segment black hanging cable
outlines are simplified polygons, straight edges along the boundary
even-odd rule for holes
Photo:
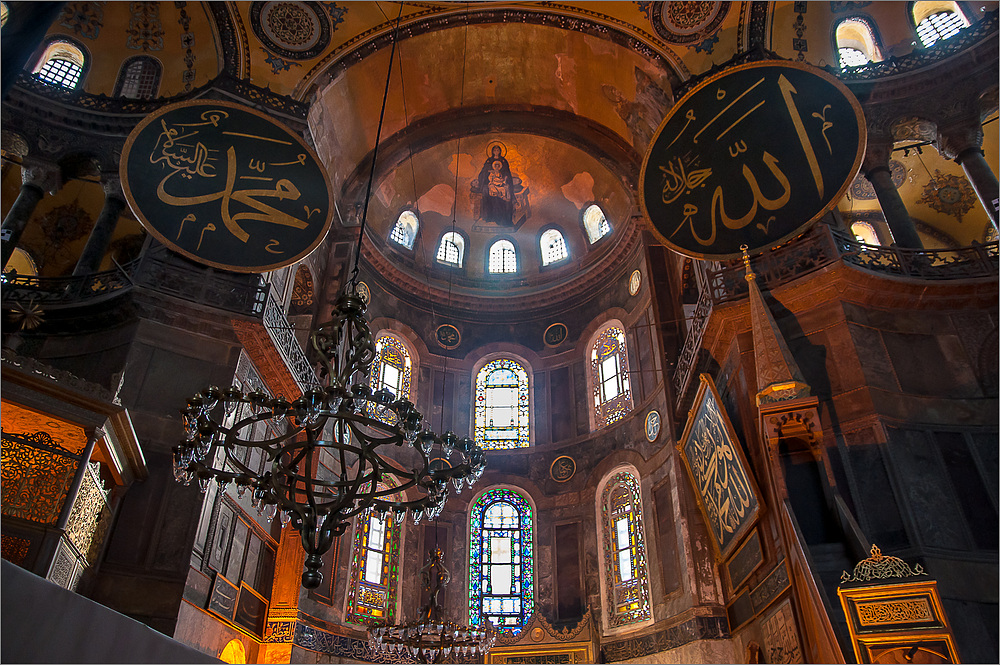
[[[358,239],[354,259],[354,264],[348,284],[350,292],[355,292],[360,264],[360,251],[366,227],[366,220],[376,166],[377,156],[390,86],[393,63],[395,55],[402,10],[405,3],[401,2],[394,30],[385,87],[377,131],[375,145],[373,149],[369,181],[367,186]]]

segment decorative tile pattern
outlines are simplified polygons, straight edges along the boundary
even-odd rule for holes
[[[918,201],[927,205],[936,211],[956,217],[961,223],[963,215],[967,214],[975,205],[977,199],[974,191],[966,179],[962,176],[945,174],[936,169],[934,175],[930,182],[926,185]]]
[[[850,196],[856,200],[875,200],[877,197],[874,189],[870,181],[863,175],[859,173],[856,177],[850,188]],[[893,184],[897,189],[906,181],[907,173],[906,167],[899,161],[893,159],[889,161],[888,166],[891,172],[891,176]]]
[[[640,10],[648,17],[656,34],[667,43],[676,44],[691,44],[702,41],[716,32],[728,13],[732,3],[689,0],[666,2],[636,2]]]
[[[181,35],[181,45],[185,52],[183,60],[185,64],[185,69],[182,74],[182,80],[184,83],[184,91],[187,92],[192,89],[196,74],[195,63],[195,56],[193,51],[194,45],[194,35],[190,30],[190,18],[186,10],[187,1],[179,0],[175,0],[174,5],[178,10],[178,22],[184,31]]]
[[[59,25],[73,30],[75,34],[90,39],[96,39],[99,35],[103,22],[103,15],[105,2],[71,2],[66,4],[59,19]]]
[[[251,28],[266,50],[285,59],[296,60],[312,59],[318,56],[329,46],[331,31],[328,13],[318,2],[281,1],[277,2],[252,2],[250,9],[250,22]],[[342,13],[337,17],[342,19]]]
[[[129,26],[126,32],[128,36],[126,47],[133,50],[152,51],[163,50],[163,37],[165,33],[159,15],[160,2],[130,2],[130,19]]]

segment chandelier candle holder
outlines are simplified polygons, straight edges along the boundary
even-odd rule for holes
[[[439,594],[450,581],[450,573],[443,563],[443,554],[440,548],[436,547],[429,553],[428,562],[421,571],[423,589],[430,592],[428,603],[420,608],[418,620],[405,624],[376,625],[369,629],[368,639],[369,645],[376,654],[395,658],[406,657],[420,663],[483,662],[497,640],[498,632],[484,616],[481,627],[459,625],[444,619],[438,601]]]
[[[452,486],[457,493],[480,478],[487,462],[482,449],[467,437],[459,438],[450,430],[440,437],[423,424],[423,416],[407,399],[398,399],[387,388],[374,392],[365,384],[376,349],[365,317],[366,303],[355,293],[345,293],[337,300],[332,319],[313,332],[311,342],[322,363],[321,379],[326,387],[310,389],[293,402],[258,391],[244,393],[236,388],[210,387],[190,398],[182,412],[185,433],[182,442],[173,448],[175,479],[186,484],[196,481],[204,493],[214,479],[223,492],[233,483],[240,497],[250,491],[252,505],[270,521],[276,517],[299,532],[307,556],[301,584],[314,589],[322,582],[322,556],[349,526],[351,518],[369,508],[384,514],[390,510],[399,521],[409,512],[416,522],[437,518]],[[253,440],[255,424],[267,421],[277,436]],[[266,460],[261,472],[247,466],[253,449],[260,450]],[[381,482],[390,474],[397,484]]]

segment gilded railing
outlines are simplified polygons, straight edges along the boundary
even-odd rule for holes
[[[110,270],[85,275],[62,277],[46,277],[24,276],[8,273],[0,274],[0,301],[5,308],[17,303],[24,304],[32,303],[47,309],[85,304],[94,304],[122,294],[132,286],[131,274],[138,264],[137,260]]]
[[[26,435],[0,431],[0,447],[2,454],[0,465],[0,490],[2,494],[2,515],[9,517],[15,517],[51,526],[57,522],[79,464],[82,458],[59,445],[45,431]]]
[[[95,563],[105,536],[111,523],[112,513],[109,503],[110,490],[105,488],[99,473],[100,466],[99,462],[91,462],[84,474],[66,528],[66,536],[89,566]]]
[[[268,334],[300,389],[304,391],[310,388],[319,386],[314,369],[306,357],[294,333],[294,328],[288,320],[280,303],[274,298],[272,291],[272,296],[268,297],[264,309],[263,322]]]

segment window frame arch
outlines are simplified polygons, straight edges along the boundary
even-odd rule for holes
[[[882,41],[877,25],[871,17],[863,14],[851,14],[840,19],[833,25],[832,36],[833,52],[837,59],[837,67],[842,70],[845,68],[840,64],[840,49],[844,47],[854,48],[862,52],[868,60],[867,64],[880,62],[884,59]],[[855,39],[850,43],[841,44],[841,39],[838,34],[845,24],[857,24],[856,30],[862,31],[861,39]]]
[[[125,97],[126,99],[145,100],[157,99],[162,80],[163,68],[162,62],[157,58],[145,54],[130,57],[123,61],[117,77],[113,94],[114,97]],[[129,66],[135,63],[150,63],[156,68],[155,77],[155,83],[149,96],[140,95],[135,97],[126,97],[122,94]]]
[[[483,356],[473,367],[471,375],[473,393],[472,398],[472,410],[471,419],[473,434],[473,440],[485,451],[513,451],[531,449],[534,444],[535,429],[532,394],[534,389],[532,365],[522,356],[509,352],[498,352]],[[525,373],[527,385],[525,395],[527,418],[527,444],[508,448],[491,448],[485,446],[485,434],[481,437],[478,430],[477,418],[480,410],[479,393],[479,376],[487,366],[498,360],[507,360],[518,364]],[[519,395],[518,410],[521,405],[521,400]]]
[[[642,492],[642,476],[632,464],[619,464],[606,473],[598,485],[595,495],[596,515],[600,534],[598,538],[601,567],[600,580],[602,604],[607,608],[602,614],[603,632],[607,634],[616,634],[635,630],[654,623],[650,569],[649,542],[646,531],[647,518]],[[630,475],[634,484],[630,515],[637,515],[635,532],[636,543],[630,546],[630,563],[636,571],[636,560],[642,566],[637,585],[640,601],[645,601],[645,608],[639,608],[634,618],[621,618],[622,614],[615,611],[615,590],[618,585],[614,580],[616,562],[611,559],[622,550],[617,548],[612,553],[611,531],[611,516],[606,509],[615,486],[625,479],[618,480],[622,474]]]
[[[484,260],[486,271],[486,275],[492,277],[498,277],[518,275],[521,271],[520,249],[513,237],[506,235],[495,236],[485,249],[485,255]],[[514,270],[511,272],[504,271],[500,272],[493,272],[491,269],[491,260],[493,248],[501,242],[506,242],[512,247],[514,256]]]
[[[611,223],[603,207],[597,201],[592,201],[587,203],[581,211],[580,216],[580,224],[587,242],[588,246],[595,246],[603,240],[613,235],[615,228]],[[597,238],[593,240],[588,227],[587,214],[591,209],[597,207],[608,226],[608,231]],[[599,231],[600,222],[597,222]]]
[[[963,25],[960,30],[970,26],[972,22],[962,8],[960,3],[953,0],[911,0],[908,4],[907,11],[912,27],[916,42],[916,47],[925,49],[933,47],[943,39],[939,36],[931,45],[925,45],[919,30],[920,24],[934,14],[949,12],[957,14]],[[938,30],[935,25],[935,33]]]
[[[416,393],[417,356],[412,344],[400,334],[392,330],[382,329],[374,334],[373,339],[376,349],[376,354],[372,361],[368,376],[369,386],[374,391],[381,389],[381,376],[379,376],[378,388],[373,383],[376,373],[381,371],[379,366],[382,362],[381,354],[378,347],[381,339],[389,338],[402,348],[409,362],[408,376],[402,377],[405,394],[397,394],[395,399],[406,399],[413,402],[413,397]]]
[[[457,270],[465,270],[467,254],[467,249],[469,245],[469,239],[467,235],[457,228],[452,229],[450,228],[441,233],[435,246],[434,261],[435,265],[448,269]],[[447,236],[454,234],[463,242],[459,249],[459,260],[458,264],[446,262],[439,258],[442,244]]]
[[[568,239],[566,234],[560,226],[553,224],[548,224],[541,229],[538,236],[537,244],[539,251],[540,265],[542,269],[548,269],[561,266],[567,263],[571,258]],[[543,243],[546,235],[553,232],[557,233],[561,239],[564,251],[564,255],[560,258],[546,263],[546,252]]]
[[[39,79],[42,83],[68,91],[83,90],[84,82],[89,71],[92,60],[92,55],[84,44],[66,35],[55,35],[42,44],[38,50],[39,55],[35,60],[35,64],[31,71],[32,75]],[[73,87],[69,87],[43,79],[39,75],[49,61],[55,59],[69,60],[81,69]],[[58,50],[62,45],[69,46],[77,52],[82,61],[78,63],[67,57],[58,58]]]
[[[384,576],[386,567],[390,578],[386,584],[377,584],[365,581],[364,584],[375,586],[384,586],[386,590],[386,600],[383,616],[371,615],[367,616],[357,608],[360,601],[358,598],[363,576],[367,573],[367,556],[362,556],[362,549],[367,553],[372,519],[376,514],[374,507],[370,507],[354,517],[354,535],[351,546],[343,616],[346,623],[363,626],[370,626],[377,622],[393,623],[396,618],[400,616],[401,606],[401,596],[399,586],[399,573],[403,556],[406,529],[402,527],[406,521],[405,514],[401,519],[397,519],[393,511],[387,511],[380,516],[380,520],[391,520],[384,535],[389,537],[388,550],[382,550],[383,557],[382,563]],[[397,486],[394,476],[385,476],[389,486],[379,483],[380,487],[391,488]],[[385,498],[391,501],[397,494]],[[365,568],[357,565],[363,561]]]
[[[415,247],[420,235],[422,225],[420,217],[417,210],[408,207],[401,210],[391,228],[387,237],[389,245],[398,251],[404,251],[410,254],[415,253]],[[408,214],[412,215],[414,227],[411,241],[409,246],[402,244],[393,238],[396,229],[403,220],[403,216]],[[435,253],[435,259],[437,258]]]
[[[482,522],[486,511],[490,505],[504,500],[498,497],[495,502],[486,496],[508,492],[519,498],[522,505],[528,512],[528,520],[519,512],[521,550],[521,615],[523,619],[521,625],[507,628],[495,625],[504,635],[517,635],[527,624],[533,614],[536,585],[535,575],[536,571],[535,560],[537,549],[536,535],[537,529],[537,510],[531,494],[524,488],[508,484],[498,484],[482,489],[474,495],[469,505],[468,522],[468,575],[467,618],[470,626],[480,626],[480,615],[484,594],[481,590],[483,562],[481,557],[482,553]],[[523,546],[524,541],[529,544],[526,557]],[[478,561],[473,556],[477,552],[481,555]],[[477,509],[479,527],[477,532]]]
[[[857,241],[865,245],[876,247],[881,246],[881,243],[874,225],[867,221],[863,220],[856,220],[851,222],[849,228],[852,235]],[[860,234],[855,230],[855,226],[859,226],[865,231],[869,232],[874,242],[869,242],[863,238],[863,234]]]
[[[632,391],[632,381],[629,375],[630,367],[629,356],[628,329],[620,319],[610,319],[597,328],[588,341],[586,348],[587,376],[587,383],[590,397],[589,404],[590,423],[592,432],[612,426],[623,419],[635,409],[635,400]],[[605,379],[600,372],[600,364],[595,358],[598,343],[607,332],[614,328],[619,328],[624,338],[624,349],[620,350],[619,374],[624,375],[624,386],[621,393],[610,400],[599,401]],[[606,404],[614,404],[616,400],[620,400],[621,411],[612,420],[608,421],[603,408]]]

